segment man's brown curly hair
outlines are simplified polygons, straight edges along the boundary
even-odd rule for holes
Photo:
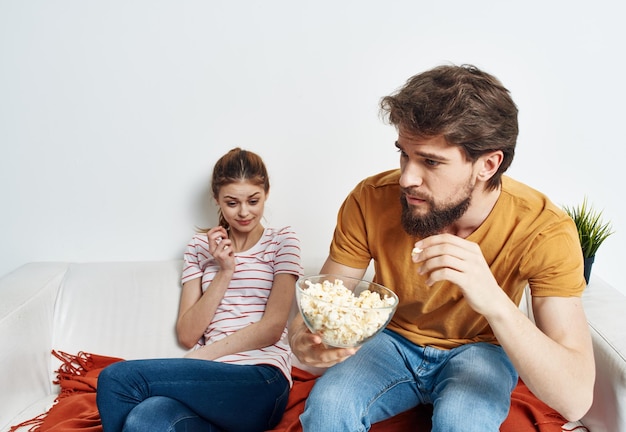
[[[497,172],[487,183],[487,189],[496,189],[500,184],[502,175],[508,168],[513,160],[518,131],[517,108],[508,91],[497,78],[471,65],[454,66],[450,65],[442,65],[412,77],[395,93],[385,97],[380,102],[381,114],[386,117],[389,123],[417,137],[431,137],[443,135],[449,144],[462,147],[469,160],[474,161],[483,154],[498,150],[502,151],[504,155],[503,160]]]

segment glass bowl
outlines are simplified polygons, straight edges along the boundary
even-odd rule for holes
[[[312,332],[320,335],[327,346],[348,348],[359,346],[372,338],[385,328],[391,319],[398,305],[398,297],[393,291],[379,284],[365,280],[330,274],[301,276],[296,283],[296,299],[299,310],[308,329]]]

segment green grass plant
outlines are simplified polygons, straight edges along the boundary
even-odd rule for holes
[[[593,257],[602,243],[611,235],[614,233],[610,222],[604,222],[602,219],[602,211],[595,210],[585,197],[580,205],[571,207],[567,206],[563,206],[563,210],[573,219],[577,228],[582,251],[585,258]]]

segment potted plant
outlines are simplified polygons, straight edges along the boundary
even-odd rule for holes
[[[584,260],[584,276],[588,285],[592,266],[595,259],[596,252],[600,246],[613,232],[610,222],[604,222],[602,218],[602,211],[597,211],[590,205],[585,197],[580,205],[572,207],[563,206],[564,211],[574,220],[578,233]]]

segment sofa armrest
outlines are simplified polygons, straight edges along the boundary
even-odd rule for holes
[[[597,276],[593,275],[588,286],[583,295],[583,301],[592,336],[596,365],[596,381],[594,391],[594,401],[592,407],[582,420],[586,427],[592,432],[626,432],[626,334],[624,330],[626,326],[626,295],[612,287]]]
[[[0,338],[2,345],[0,352],[0,386],[3,390],[0,395],[0,430],[4,430],[27,407],[53,393],[51,362],[52,326],[55,299],[68,265],[64,263],[34,263],[25,265],[0,279]]]

